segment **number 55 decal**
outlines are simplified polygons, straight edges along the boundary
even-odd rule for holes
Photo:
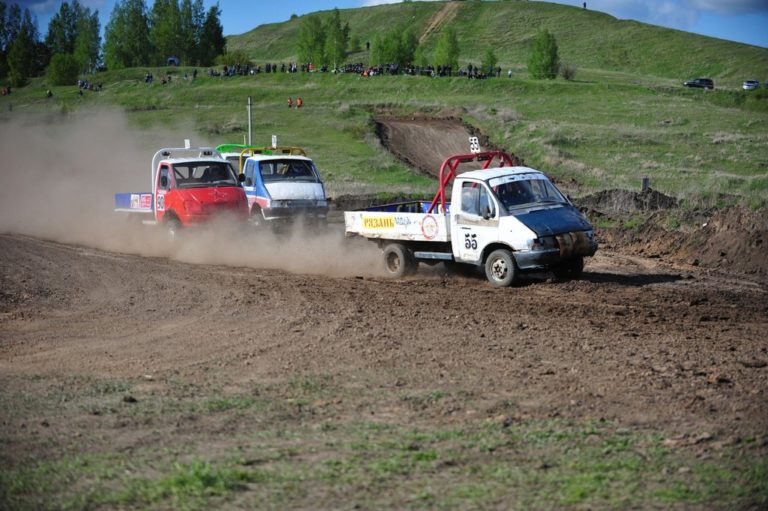
[[[476,234],[465,233],[464,247],[467,249],[476,250],[478,245],[476,237]]]

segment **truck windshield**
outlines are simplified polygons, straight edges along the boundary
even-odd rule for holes
[[[273,182],[297,181],[302,182],[319,182],[313,163],[309,160],[295,159],[274,159],[259,161],[259,169],[264,183]]]
[[[237,186],[238,182],[231,166],[227,162],[217,161],[212,162],[190,162],[173,164],[174,176],[178,188],[186,188],[216,186]]]
[[[531,179],[509,179],[491,180],[491,187],[501,203],[507,209],[511,209],[539,203],[568,203],[564,197],[550,181],[545,178],[533,178]]]

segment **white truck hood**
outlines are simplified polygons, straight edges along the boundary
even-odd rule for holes
[[[325,200],[325,194],[321,183],[308,183],[285,182],[281,183],[265,183],[265,186],[272,200]]]

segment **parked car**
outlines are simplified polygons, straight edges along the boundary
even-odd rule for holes
[[[747,80],[743,82],[743,87],[742,85],[743,90],[755,90],[759,88],[759,81],[755,80]]]
[[[682,84],[686,87],[699,88],[714,89],[714,83],[712,79],[706,78],[696,78],[696,79],[686,81]]]

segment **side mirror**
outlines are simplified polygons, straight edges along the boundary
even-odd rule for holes
[[[243,174],[238,174],[238,183],[243,183],[245,180],[245,175]]]
[[[245,181],[245,186],[253,186],[253,182],[251,178],[247,178]]]
[[[483,215],[482,215],[485,220],[491,219],[493,216],[490,206],[485,206],[484,210],[483,211]]]
[[[163,188],[167,188],[169,185],[169,181],[167,176],[162,176],[160,179],[160,187]]]

